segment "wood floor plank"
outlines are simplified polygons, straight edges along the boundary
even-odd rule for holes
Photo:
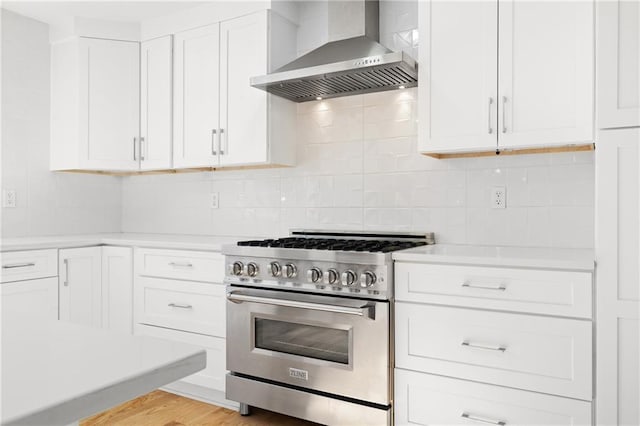
[[[317,426],[317,424],[259,409],[252,409],[252,414],[246,417],[240,416],[239,412],[157,390],[81,421],[80,426],[207,426],[211,425],[228,426]]]

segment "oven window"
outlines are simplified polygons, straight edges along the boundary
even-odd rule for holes
[[[349,345],[349,330],[344,330],[259,318],[255,318],[255,347],[283,353],[291,354],[345,364],[349,363],[348,349]]]

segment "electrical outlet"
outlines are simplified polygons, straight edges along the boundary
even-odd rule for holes
[[[219,207],[219,195],[216,191],[215,193],[211,193],[211,208],[214,209],[218,209]]]
[[[492,197],[491,202],[492,208],[497,209],[506,209],[506,187],[502,186],[494,186],[491,191]]]
[[[2,206],[6,208],[15,208],[16,206],[17,200],[17,195],[16,190],[10,189],[4,189],[3,192]]]

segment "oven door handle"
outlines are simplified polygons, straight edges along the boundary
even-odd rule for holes
[[[374,306],[367,303],[362,306],[358,307],[341,306],[337,305],[323,304],[293,300],[266,297],[254,296],[229,292],[226,299],[234,303],[241,303],[245,302],[266,304],[270,305],[293,308],[299,308],[341,314],[360,316],[375,320]]]

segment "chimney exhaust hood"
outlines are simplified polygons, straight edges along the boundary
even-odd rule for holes
[[[329,39],[333,40],[308,53],[268,75],[250,78],[250,85],[295,102],[302,102],[417,86],[418,64],[410,56],[403,52],[393,52],[379,43],[379,5],[377,0],[341,1],[327,1]]]

